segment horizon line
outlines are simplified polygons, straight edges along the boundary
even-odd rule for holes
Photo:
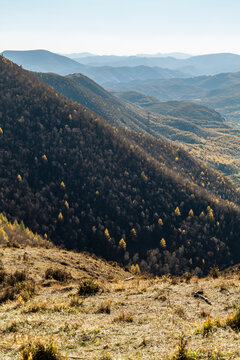
[[[66,56],[76,54],[81,54],[85,53],[89,54],[85,56],[113,56],[120,57],[143,56],[141,57],[152,55],[152,56],[163,55],[170,56],[173,54],[182,54],[190,57],[208,55],[229,54],[236,55],[240,55],[240,53],[224,51],[218,52],[203,52],[195,54],[191,52],[178,51],[162,52],[146,52],[130,54],[125,54],[107,53],[96,53],[89,51],[73,51],[65,53],[63,52],[59,52],[47,49],[36,48],[33,48],[29,49],[7,49],[0,51],[0,55],[1,54],[5,53],[3,52],[12,51],[26,52],[31,51],[46,51],[57,54],[62,56]]]

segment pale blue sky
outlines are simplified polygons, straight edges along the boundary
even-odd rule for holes
[[[240,54],[240,0],[42,0],[38,1],[32,0],[0,0],[0,51],[5,50],[47,49],[54,52],[64,53],[88,51],[99,54],[126,54],[149,53],[181,51],[194,54],[224,52],[232,52]]]

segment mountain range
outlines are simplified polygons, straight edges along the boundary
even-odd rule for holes
[[[95,57],[101,62],[100,66],[91,66],[87,59],[91,59],[95,56],[83,57],[87,65],[80,64],[76,61],[60,55],[43,50],[35,50],[33,51],[3,51],[6,57],[29,70],[41,72],[52,72],[64,75],[75,73],[81,73],[89,77],[104,87],[119,91],[135,91],[156,97],[162,101],[173,101],[178,100],[191,101],[212,107],[228,120],[234,122],[237,126],[240,118],[239,98],[240,86],[240,72],[232,73],[222,73],[211,76],[206,76],[188,77],[189,72],[185,68],[180,70],[172,65],[171,62],[180,61],[192,61],[191,66],[195,64],[201,67],[204,73],[212,72],[211,67],[215,69],[213,72],[240,70],[238,67],[239,55],[229,54],[204,55],[197,57],[191,57],[185,60],[181,60],[173,58],[160,58],[165,68],[161,68],[157,66],[148,66],[144,65],[146,57],[137,57],[139,62],[137,66],[125,66],[117,67],[113,64],[107,67],[104,62],[104,57],[99,56]],[[158,58],[149,58],[154,61]],[[119,59],[115,55],[114,59]],[[171,65],[174,69],[170,69]]]
[[[183,78],[201,75],[214,75],[219,73],[234,72],[240,71],[240,55],[226,53],[195,56],[190,57],[186,59],[179,59],[172,57],[166,57],[122,56],[94,56],[94,55],[71,59],[65,56],[55,54],[45,50],[33,50],[29,51],[3,51],[4,56],[29,70],[44,72],[54,72],[63,75],[80,72],[91,78],[102,85],[112,83],[127,82],[135,80],[160,79],[175,77]]]
[[[234,175],[234,179],[238,181],[237,171],[240,165],[239,158],[240,151],[239,142],[240,131],[232,128],[231,124],[226,122],[222,116],[214,110],[203,105],[180,101],[162,102],[153,97],[134,92],[115,93],[118,97],[114,96],[90,79],[83,75],[79,74],[74,74],[63,77],[59,75],[53,74],[36,73],[35,75],[69,98],[92,110],[97,114],[110,122],[143,134],[148,134],[158,138],[164,138],[176,142],[192,153],[195,157],[203,160],[211,166],[229,175]]]
[[[192,55],[180,52],[174,52],[170,53],[165,53],[147,54],[138,54],[135,56],[140,57],[173,57],[179,59],[186,59],[192,56]],[[72,59],[85,58],[91,56],[95,56],[95,57],[99,56],[99,57],[104,55],[98,55],[87,52],[82,52],[84,53],[79,53],[63,54],[66,56]],[[114,59],[116,57],[113,55],[109,55]],[[128,56],[124,56],[125,59]],[[120,57],[123,58],[123,56]]]
[[[239,101],[240,91],[240,72],[235,73],[223,73],[212,76],[193,77],[185,79],[150,80],[142,81],[135,81],[128,83],[111,86],[116,90],[127,91],[135,91],[155,97],[162,101],[192,101],[199,104],[203,104],[211,107],[222,114],[229,121],[238,123],[240,119],[240,105]]]
[[[235,72],[240,71],[240,55],[228,53],[221,53],[217,54],[212,54],[193,56],[183,59],[176,58],[172,56],[162,57],[127,56],[88,56],[74,59],[82,64],[93,66],[110,66],[114,67],[129,66],[138,66],[143,65],[145,66],[167,68],[173,70],[178,70],[182,72],[187,73],[192,76],[205,75],[212,75],[225,72]]]
[[[134,80],[163,79],[177,77],[188,77],[185,73],[177,70],[173,70],[156,67],[152,67],[140,65],[135,67],[122,66],[120,67],[103,66],[99,67],[80,64],[76,61],[68,58],[68,57],[60,55],[44,50],[34,50],[30,51],[4,51],[3,54],[7,58],[28,70],[40,72],[53,72],[61,75],[65,75],[73,73],[81,73],[91,78],[100,84],[106,86],[110,86],[122,82],[129,82]]]
[[[214,262],[221,267],[239,262],[240,195],[233,184],[220,173],[209,168],[204,164],[196,160],[183,150],[165,141],[123,129],[104,120],[85,107],[68,99],[30,73],[14,64],[2,56],[0,60],[0,137],[1,168],[0,187],[0,209],[8,218],[21,220],[33,230],[68,248],[93,252],[108,259],[116,260],[123,264],[139,263],[143,270],[160,274],[168,272],[177,273],[191,271],[197,274],[207,273]]]

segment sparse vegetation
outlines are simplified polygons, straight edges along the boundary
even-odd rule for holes
[[[176,354],[172,357],[172,360],[197,360],[196,355],[195,355],[188,350],[187,345],[187,341],[184,336],[180,336],[178,347]]]
[[[102,302],[101,303],[97,310],[97,313],[103,313],[110,314],[111,310],[111,300],[107,300]]]
[[[230,269],[227,275],[220,274],[216,280],[211,277],[201,278],[192,277],[190,284],[182,277],[174,277],[174,285],[170,276],[159,277],[135,276],[130,281],[125,281],[131,274],[119,267],[116,263],[110,264],[103,260],[91,257],[87,254],[67,251],[55,248],[50,249],[34,247],[20,248],[3,247],[0,251],[1,267],[5,274],[14,274],[18,270],[17,279],[26,279],[23,273],[26,266],[36,284],[37,294],[26,302],[18,294],[14,300],[2,303],[0,307],[0,329],[1,333],[0,346],[4,357],[14,360],[19,357],[19,348],[25,345],[31,338],[34,345],[41,339],[45,345],[51,342],[57,346],[61,354],[68,356],[69,358],[96,359],[109,355],[114,359],[120,356],[124,360],[137,358],[146,360],[159,359],[168,359],[178,355],[187,355],[188,359],[205,360],[236,360],[240,355],[240,338],[226,323],[226,319],[231,317],[234,313],[227,315],[233,304],[238,302],[240,288],[238,270]],[[72,283],[44,281],[46,268],[58,268],[61,263],[71,263]],[[99,291],[93,296],[78,296],[79,279],[91,279],[97,279],[105,291]],[[181,347],[179,352],[173,345],[182,332],[189,341],[185,348]],[[207,316],[211,316],[213,327],[213,336],[210,331],[208,337],[202,336]],[[204,289],[203,295],[211,299],[212,305],[206,304],[203,299],[192,297],[192,290]],[[26,251],[30,260],[26,263],[23,258]],[[228,291],[219,291],[223,283]],[[204,311],[204,324],[201,316]],[[25,271],[27,278],[31,276]],[[217,324],[216,319],[222,319]]]
[[[201,333],[203,336],[207,336],[211,333],[213,332],[214,328],[214,322],[210,316],[207,316],[205,321],[200,329],[198,329],[197,333]]]
[[[213,266],[210,270],[210,274],[214,279],[219,277],[220,274],[218,266]]]
[[[108,353],[107,353],[103,355],[98,359],[101,360],[113,360],[112,356]]]
[[[48,279],[52,279],[56,280],[60,282],[64,282],[68,281],[71,277],[71,275],[69,273],[62,269],[59,269],[47,268],[45,272],[45,278]]]
[[[63,360],[63,358],[58,352],[56,348],[52,343],[47,344],[41,343],[43,342],[39,342],[35,344],[31,343],[25,346],[21,352],[21,360]]]
[[[130,314],[126,314],[122,311],[114,318],[114,322],[121,322],[132,323],[134,319],[133,317],[134,316]]]
[[[227,317],[226,322],[225,320],[225,325],[229,326],[234,330],[238,332],[240,331],[240,307],[237,307],[233,313]]]
[[[78,291],[78,295],[83,296],[89,296],[97,294],[99,292],[103,292],[103,288],[96,282],[95,281],[86,279],[87,280],[82,280],[80,283]]]
[[[13,274],[10,274],[2,270],[0,274],[0,278],[1,282],[0,287],[0,303],[6,302],[8,300],[14,300],[18,297],[16,296],[21,296],[22,299],[26,301],[30,298],[35,294],[35,284],[34,280],[28,277],[25,271],[20,271],[16,270]]]

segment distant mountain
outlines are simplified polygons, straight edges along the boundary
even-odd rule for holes
[[[62,244],[68,247],[95,253],[109,259],[116,260],[123,264],[139,263],[142,269],[148,269],[157,274],[170,273],[181,274],[189,270],[199,275],[209,272],[209,268],[215,263],[222,268],[239,262],[240,202],[240,194],[232,184],[219,173],[209,168],[204,164],[193,159],[188,153],[162,140],[134,133],[109,124],[84,107],[68,99],[30,73],[1,57],[0,62],[0,154],[1,173],[0,178],[0,208],[11,221],[15,218],[22,221],[34,231],[47,235],[57,244]]]
[[[186,59],[191,57],[192,55],[184,53],[178,52],[173,52],[171,53],[165,53],[149,54],[138,54],[135,56],[144,57],[173,57],[177,59]]]
[[[141,57],[170,57],[168,56],[173,57],[177,59],[186,59],[192,56],[192,55],[180,52],[173,52],[171,53],[165,53],[147,54],[137,54],[134,56]],[[64,55],[72,59],[88,57],[89,56],[110,56],[108,55],[98,55],[87,52],[81,52],[83,53],[79,53],[65,54]],[[111,56],[115,57],[114,55]],[[126,55],[125,57],[127,57]]]
[[[148,133],[158,137],[162,134],[174,140],[174,129],[169,127],[169,134],[167,134],[165,125],[171,126],[171,120],[186,121],[184,130],[195,133],[194,126],[197,126],[197,132],[200,132],[199,126],[216,128],[229,128],[222,117],[214,110],[201,105],[191,103],[175,102],[163,103],[152,97],[148,97],[142,94],[136,93],[116,93],[119,97],[113,95],[85,76],[80,74],[74,74],[64,77],[53,74],[42,74],[38,73],[35,75],[69,98],[78,102],[82,105],[87,107],[96,113],[114,124],[125,126],[133,130]],[[146,111],[154,113],[159,113],[159,117],[154,114],[150,114],[151,127],[148,123]],[[164,130],[160,126],[164,124]],[[123,98],[122,102],[118,97]],[[205,134],[206,138],[210,134]],[[174,125],[175,129],[179,126]],[[138,107],[130,105],[138,105]],[[139,106],[146,109],[141,109]]]
[[[119,94],[126,100],[124,101],[111,94],[87,77],[80,74],[75,74],[64,77],[54,74],[35,74],[44,81],[69,98],[74,100],[87,107],[110,122],[144,134],[149,134],[157,138],[164,138],[176,142],[192,153],[195,157],[205,161],[213,167],[229,175],[237,172],[240,165],[240,134],[238,130],[234,130],[230,125],[226,123],[219,113],[200,104],[187,103],[183,102],[171,102],[163,103],[156,99],[140,94],[133,93]]]
[[[156,67],[141,66],[131,67],[120,67],[102,66],[100,67],[88,67],[88,69],[84,69],[83,73],[101,85],[105,87],[110,87],[113,85],[120,83],[126,83],[137,80],[159,79],[182,78],[186,78],[188,74],[177,70],[172,70]]]
[[[128,56],[106,55],[96,55],[94,56],[89,56],[82,58],[75,58],[75,60],[80,62],[83,64],[91,66],[101,66],[124,67],[131,67],[140,66],[145,65],[143,66],[158,67],[176,69],[182,66],[181,60],[177,59],[173,57],[142,57],[137,55],[133,56]]]
[[[65,54],[61,54],[63,55],[70,58],[71,59],[79,58],[83,58],[89,56],[95,56],[97,55],[88,52],[84,52],[82,53],[77,53]]]
[[[224,72],[233,72],[240,71],[240,55],[226,53],[213,54],[194,56],[184,59],[176,58],[172,56],[164,57],[154,57],[132,56],[127,57],[125,56],[92,56],[79,59],[75,59],[83,64],[93,66],[112,66],[116,67],[125,66],[136,66],[145,65],[145,66],[166,68],[191,74],[192,76],[203,75],[212,75]]]
[[[35,50],[31,51],[3,51],[5,57],[15,62],[19,65],[28,70],[40,72],[53,72],[61,75],[65,75],[73,73],[82,73],[105,87],[111,86],[115,84],[137,80],[158,79],[162,79],[178,77],[187,77],[187,75],[183,72],[176,70],[163,69],[158,67],[136,66],[138,67],[118,67],[120,68],[106,66],[96,67],[83,65],[65,56],[56,54],[43,50]]]
[[[4,56],[10,60],[18,64],[18,65],[22,65],[25,69],[33,71],[46,72],[54,72],[59,74],[64,75],[76,72],[83,72],[86,66],[81,65],[77,62],[68,58],[68,57],[60,55],[44,50],[31,50],[29,51],[3,51]]]
[[[113,85],[114,89],[124,91],[137,91],[157,98],[162,101],[170,101],[174,100],[183,101],[192,101],[210,106],[227,118],[230,121],[240,122],[240,104],[239,100],[240,96],[240,72],[235,73],[225,73],[212,76],[205,76],[183,79],[155,80],[137,81],[126,84]]]
[[[212,128],[216,127],[229,128],[224,119],[220,117],[218,113],[209,107],[189,102],[179,101],[174,101],[162,102],[155,97],[132,91],[130,92],[114,92],[114,96],[115,95],[124,100],[136,105],[140,106],[149,111],[167,116],[177,117],[178,118],[187,119],[191,121],[195,120],[198,126],[202,126],[206,128]]]
[[[240,55],[233,54],[229,53],[220,53],[218,54],[214,54],[194,56],[183,61],[185,64],[185,66],[192,66],[197,70],[199,75],[202,74],[207,74],[212,75],[220,73],[229,72],[233,72],[240,71]]]
[[[182,78],[199,75],[212,75],[224,72],[233,72],[240,71],[240,55],[230,54],[214,54],[197,56],[193,56],[186,59],[181,59],[173,57],[161,57],[123,56],[116,56],[112,55],[106,56],[90,55],[72,59],[68,57],[52,53],[45,50],[34,50],[30,51],[4,51],[4,56],[31,71],[48,72],[54,72],[63,75],[80,72],[92,78],[96,81],[105,86],[111,86],[111,84],[122,82],[128,82],[136,80],[160,79],[176,77]]]

